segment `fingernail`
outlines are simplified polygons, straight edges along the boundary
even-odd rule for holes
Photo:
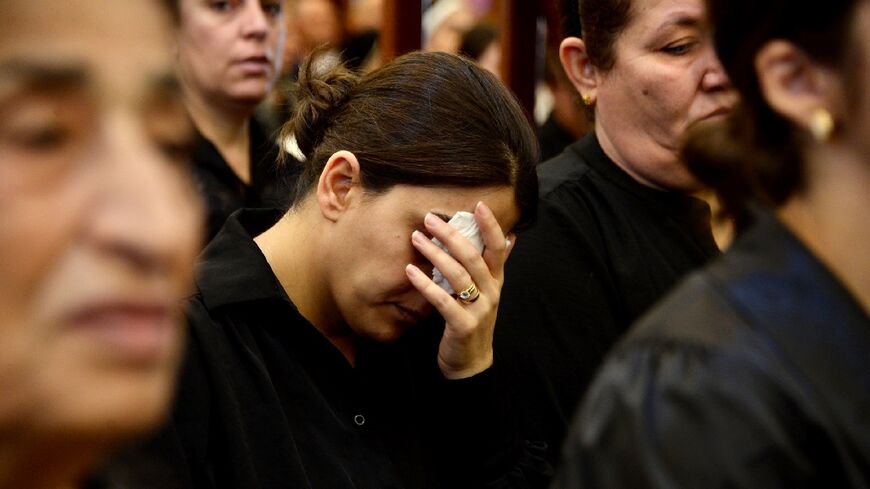
[[[419,243],[421,243],[424,241],[425,237],[420,231],[416,230],[412,232],[412,241]]]
[[[407,264],[405,269],[407,273],[414,276],[418,276],[423,273],[419,270],[420,269],[412,264]]]
[[[481,217],[487,217],[491,215],[492,214],[489,208],[481,201],[477,203],[475,210],[480,213]]]
[[[440,218],[431,213],[427,213],[424,219],[424,221],[427,226],[431,226],[433,227],[438,225],[438,224],[443,222]]]

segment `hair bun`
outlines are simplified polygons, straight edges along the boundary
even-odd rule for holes
[[[336,115],[352,96],[353,91],[358,85],[360,77],[335,59],[323,49],[319,49],[305,59],[300,69],[296,89],[296,108],[294,116],[288,121],[283,130],[284,140],[288,136],[294,136],[299,149],[304,156],[309,159],[325,135]]]

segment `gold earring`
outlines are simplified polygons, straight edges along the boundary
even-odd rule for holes
[[[829,140],[834,130],[834,121],[830,112],[824,108],[818,108],[813,111],[810,122],[810,131],[814,138],[818,142],[825,142]]]
[[[592,105],[592,98],[588,95],[582,95],[582,100],[584,105],[588,107]]]

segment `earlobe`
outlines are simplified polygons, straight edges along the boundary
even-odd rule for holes
[[[591,62],[584,41],[576,37],[568,37],[563,40],[560,46],[559,52],[560,60],[567,76],[575,88],[581,96],[585,105],[594,105],[597,97],[598,79],[598,72]]]
[[[351,206],[359,191],[360,169],[359,163],[355,155],[348,151],[343,150],[335,153],[330,157],[321,173],[316,190],[318,204],[323,216],[332,221],[338,220],[342,213]]]
[[[819,110],[832,111],[832,85],[831,75],[823,68],[817,65],[799,49],[789,42],[779,40],[770,42],[761,48],[755,58],[755,66],[762,95],[773,110],[800,127],[811,130]]]

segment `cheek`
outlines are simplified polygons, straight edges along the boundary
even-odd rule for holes
[[[670,133],[682,127],[684,122],[687,118],[694,96],[694,88],[696,84],[691,81],[689,73],[670,72],[663,69],[661,73],[653,73],[639,77],[638,88],[638,105],[649,120],[644,123],[651,123],[651,129],[656,129]]]
[[[47,192],[36,195],[19,195],[13,199],[0,199],[0,247],[0,260],[4,269],[0,277],[0,310],[3,318],[13,318],[24,323],[29,323],[29,311],[40,308],[33,304],[36,295],[50,277],[57,264],[63,261],[64,255],[71,247],[78,234],[77,228],[83,217],[87,198],[87,189],[53,187]]]

